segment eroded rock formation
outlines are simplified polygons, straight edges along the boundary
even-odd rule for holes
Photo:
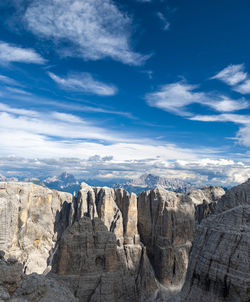
[[[186,195],[167,191],[161,187],[141,193],[139,197],[122,189],[94,188],[83,183],[76,198],[69,194],[52,190],[29,183],[5,183],[0,183],[0,248],[6,252],[6,257],[14,258],[23,265],[17,271],[23,271],[27,274],[34,273],[44,273],[44,277],[34,274],[32,278],[20,273],[14,289],[10,289],[5,286],[0,287],[0,293],[7,294],[15,301],[53,301],[53,295],[57,298],[57,291],[66,284],[65,295],[69,301],[123,301],[151,301],[162,297],[163,285],[170,289],[176,290],[182,286],[186,273],[189,254],[197,223],[201,222],[214,211],[218,200],[224,193],[222,188],[211,187],[193,191]],[[219,202],[217,211],[226,211]],[[36,298],[36,291],[43,294]],[[28,289],[29,281],[33,285]],[[10,267],[10,263],[5,262],[6,266]],[[61,298],[55,301],[65,301]],[[170,294],[168,290],[166,297]]]
[[[69,220],[68,217],[58,217],[59,213],[62,213],[62,208],[66,209],[72,202],[72,195],[70,194],[48,189],[31,183],[1,182],[0,185],[0,249],[5,251],[8,257],[12,257],[24,264],[26,273],[30,273],[34,272],[41,273],[47,268],[51,250],[52,251],[58,238],[66,228]],[[67,211],[63,211],[64,215],[68,216]]]
[[[75,219],[78,219],[84,216],[90,217],[92,219],[95,217],[99,217],[104,223],[109,230],[115,234],[119,244],[136,244],[140,242],[137,229],[137,197],[134,193],[130,194],[122,189],[112,189],[107,187],[99,188],[94,188],[82,182],[80,191],[78,193],[75,206]]]
[[[205,215],[205,204],[216,203],[219,198],[225,193],[223,189],[216,187],[208,187],[201,190],[195,190],[187,195],[171,192],[160,187],[153,190],[141,193],[138,198],[138,227],[142,242],[146,246],[149,257],[155,271],[157,279],[166,286],[171,287],[181,286],[184,281],[188,263],[188,259],[190,250],[194,237],[196,225],[195,220],[201,220]],[[197,207],[201,208],[197,212]]]
[[[214,214],[203,220],[198,227],[197,232],[193,246],[186,281],[180,299],[181,302],[194,302],[196,301],[205,302],[211,301],[216,302],[248,302],[250,299],[250,200],[250,179],[247,182],[228,191],[219,201]]]
[[[1,256],[0,263],[0,301],[13,302],[35,302],[33,301],[48,302],[56,301],[65,302],[78,302],[78,299],[74,297],[74,296],[65,284],[61,283],[54,279],[47,276],[39,275],[35,273],[28,275],[23,274],[23,266],[14,259],[4,260]]]
[[[102,221],[98,217],[92,220],[88,217],[82,217],[69,228],[65,232],[61,240],[53,261],[53,272],[57,274],[57,278],[66,282],[78,298],[82,301],[145,301],[151,297],[157,289],[157,285],[146,254],[145,248],[140,245],[129,245],[118,247],[116,243],[116,237],[113,233],[109,231]]]

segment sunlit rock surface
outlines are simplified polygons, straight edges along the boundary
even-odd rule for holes
[[[66,228],[68,224],[68,217],[59,217],[59,212],[62,212],[62,208],[68,208],[69,212],[72,199],[71,194],[48,189],[31,183],[5,182],[0,182],[0,250],[4,250],[9,257],[14,257],[21,263],[23,263],[26,273],[30,273],[34,272],[41,273],[47,268],[50,255],[55,245],[57,239]],[[67,216],[67,210],[63,212]]]

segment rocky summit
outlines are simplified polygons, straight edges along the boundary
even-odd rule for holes
[[[76,301],[81,302],[114,301],[164,301],[185,302],[230,301],[248,302],[250,298],[249,252],[250,180],[245,183],[226,192],[221,187],[206,187],[202,189],[193,190],[187,194],[171,192],[159,187],[141,193],[138,197],[133,193],[129,193],[122,188],[94,187],[82,183],[79,191],[75,196],[30,183],[14,182],[0,182],[0,301],[22,302],[27,301]]]

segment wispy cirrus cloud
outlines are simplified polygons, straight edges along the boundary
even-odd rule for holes
[[[232,122],[238,124],[249,124],[250,126],[250,115],[232,114],[221,114],[217,115],[195,115],[189,118],[191,120],[201,121],[206,122]]]
[[[166,31],[170,29],[170,23],[164,15],[163,13],[159,12],[158,11],[157,16],[161,21],[163,25],[163,30]]]
[[[136,133],[125,133],[118,130],[112,130],[107,127],[97,125],[89,120],[80,117],[76,115],[63,112],[53,111],[40,112],[38,111],[17,108],[0,103],[0,125],[1,129],[0,136],[0,155],[5,156],[12,154],[19,156],[25,152],[27,157],[38,157],[42,154],[43,157],[74,157],[85,158],[96,154],[100,156],[113,156],[116,161],[136,160],[152,158],[161,158],[167,160],[172,160],[176,158],[189,159],[196,159],[208,154],[211,156],[220,151],[206,148],[198,148],[197,150],[179,147],[174,144],[163,142],[160,145],[158,141],[138,137]]]
[[[20,86],[20,83],[19,83],[15,80],[11,78],[4,75],[0,75],[0,82],[8,85],[19,86]]]
[[[20,95],[30,95],[32,94],[22,89],[17,88],[13,87],[5,87],[5,89],[15,95],[15,94]]]
[[[62,88],[67,90],[78,91],[94,94],[102,96],[111,96],[116,94],[117,90],[117,89],[114,85],[110,85],[106,84],[94,79],[91,74],[85,72],[79,73],[71,73],[66,77],[60,77],[51,72],[47,72],[51,79],[52,79]]]
[[[244,64],[240,64],[236,65],[230,65],[225,68],[219,72],[214,76],[210,79],[217,79],[222,81],[231,86],[233,86],[247,79],[247,74],[244,70]]]
[[[118,8],[112,0],[87,0],[83,1],[79,0],[60,0],[62,1],[46,0],[42,1],[38,0],[31,0],[23,18],[28,28],[35,34],[46,38],[51,39],[57,43],[61,42],[62,48],[57,49],[65,56],[81,57],[86,60],[94,60],[103,59],[108,57],[126,64],[135,65],[141,65],[148,57],[133,51],[130,40],[132,19]],[[68,47],[64,47],[66,41]]]
[[[150,93],[146,95],[146,100],[149,105],[178,115],[185,116],[191,116],[194,114],[188,111],[187,106],[196,103],[210,108],[216,111],[223,112],[231,112],[247,108],[249,105],[247,101],[244,98],[236,100],[230,98],[224,95],[217,93],[207,93],[199,91],[197,85],[191,85],[187,83],[183,82],[174,83],[163,85],[158,91]]]
[[[242,94],[250,94],[250,79],[248,79],[239,85],[235,87],[234,86],[234,90]]]
[[[249,103],[245,98],[233,99],[217,92],[212,93],[199,91],[197,86],[188,84],[184,82],[178,82],[176,83],[168,84],[163,86],[157,91],[146,95],[146,100],[149,105],[166,111],[178,115],[182,116],[191,120],[203,122],[229,122],[241,125],[234,139],[235,139],[241,144],[248,147],[250,146],[250,115],[234,113],[244,109],[249,108]],[[221,114],[216,114],[204,115],[189,111],[188,106],[192,104],[198,104],[211,109]],[[230,81],[235,83],[240,81],[235,79]]]
[[[46,63],[46,60],[39,54],[34,50],[30,48],[24,48],[4,42],[0,41],[0,64],[7,64],[12,62],[29,63],[38,64],[42,64]],[[6,82],[7,78],[2,76],[1,80]]]
[[[217,79],[222,81],[231,86],[233,90],[238,92],[242,94],[250,94],[250,80],[249,76],[247,72],[245,72],[245,68],[244,64],[239,64],[237,65],[229,65],[214,76],[210,79]]]
[[[206,122],[230,122],[236,124],[240,124],[241,126],[237,132],[236,135],[235,139],[242,145],[247,146],[245,147],[250,147],[250,115],[232,114],[223,114],[219,115],[197,115],[190,118],[192,120]]]
[[[138,2],[147,3],[152,2],[152,0],[135,0]]]

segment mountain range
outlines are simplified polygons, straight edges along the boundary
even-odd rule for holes
[[[26,182],[33,182],[33,183],[48,187],[48,188],[71,193],[79,191],[81,182],[84,182],[92,186],[99,187],[108,186],[114,188],[123,188],[129,192],[138,194],[146,190],[153,189],[157,187],[161,187],[170,191],[187,193],[194,189],[198,187],[193,184],[188,182],[177,178],[172,178],[164,177],[146,173],[137,178],[129,179],[112,179],[108,180],[90,179],[77,179],[74,175],[67,172],[64,172],[58,176],[48,177],[43,179],[33,178],[29,178],[19,179],[15,177],[10,178],[0,175],[0,181],[15,181],[22,180]]]

